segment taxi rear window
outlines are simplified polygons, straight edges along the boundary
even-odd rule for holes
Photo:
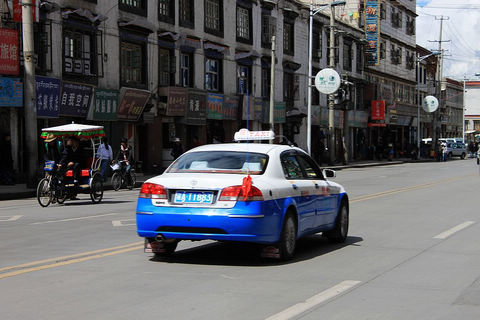
[[[268,156],[265,154],[246,152],[224,151],[202,151],[200,152],[194,152],[185,154],[178,158],[166,172],[173,173],[212,173],[243,174],[260,175],[264,173],[268,160]]]

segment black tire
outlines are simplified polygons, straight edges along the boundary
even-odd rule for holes
[[[99,173],[95,173],[92,178],[90,185],[90,196],[93,203],[98,203],[102,200],[103,196],[103,179]]]
[[[325,232],[325,236],[332,242],[337,243],[344,243],[347,238],[349,226],[349,209],[346,201],[342,201],[338,213],[335,223],[335,227],[331,231]]]
[[[119,172],[115,172],[112,176],[111,180],[113,189],[116,191],[117,191],[121,188],[122,182],[122,178],[120,173]]]
[[[465,159],[466,155],[467,154],[463,153],[462,152],[461,157],[462,160]]]
[[[284,220],[281,234],[279,244],[278,242],[279,256],[280,260],[286,261],[292,259],[295,253],[296,245],[297,241],[296,236],[297,238],[297,224],[293,214],[291,213],[287,213]]]
[[[50,186],[50,180],[46,178],[43,178],[39,183],[37,187],[37,198],[38,202],[42,207],[46,207],[51,203],[52,199],[52,194]]]
[[[129,183],[130,182],[127,186],[129,190],[131,190],[135,187],[136,181],[136,175],[134,171],[132,170],[131,169],[130,175],[130,179]]]

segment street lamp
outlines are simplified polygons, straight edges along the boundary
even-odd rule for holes
[[[334,25],[334,6],[345,5],[346,1],[345,0],[335,1],[329,4],[319,5],[318,4],[315,10],[313,0],[311,0],[310,5],[309,35],[309,55],[308,59],[309,63],[308,72],[307,100],[307,151],[311,156],[311,120],[312,98],[312,49],[313,43],[312,39],[313,31],[313,16],[323,10],[328,8],[332,8],[331,16],[330,21],[330,35],[332,35],[334,31],[333,29]],[[334,43],[330,42],[330,45],[333,47]],[[332,60],[332,54],[330,54],[330,60]],[[331,145],[330,148],[334,148]],[[330,122],[329,127],[330,129]],[[330,121],[330,115],[329,118]]]
[[[419,87],[420,79],[420,62],[427,58],[431,56],[438,55],[441,53],[439,52],[434,52],[424,56],[419,56],[418,52],[417,55],[417,144],[418,154],[420,154],[420,146],[421,148],[420,141],[420,109],[421,105],[420,98],[420,85]]]

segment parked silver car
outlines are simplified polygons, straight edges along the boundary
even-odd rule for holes
[[[451,142],[447,142],[447,154],[448,158],[456,157],[460,157],[461,159],[465,159],[467,151],[466,148],[465,144],[460,142],[455,143]]]

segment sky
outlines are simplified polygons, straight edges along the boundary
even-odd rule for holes
[[[442,49],[446,49],[444,59],[443,76],[455,79],[463,79],[465,75],[467,79],[476,80],[480,80],[480,77],[475,76],[475,73],[480,73],[480,0],[417,0],[416,38],[417,44],[430,50],[434,50],[438,49],[438,42],[430,42],[440,40],[440,19],[442,16],[447,20],[443,20],[443,24],[442,41],[449,40],[449,42],[442,42]]]

